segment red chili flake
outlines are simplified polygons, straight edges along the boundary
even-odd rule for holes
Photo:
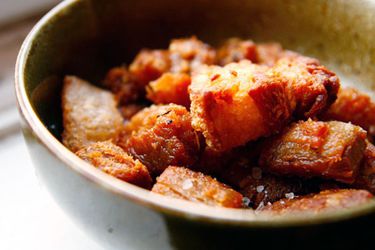
[[[214,81],[220,77],[220,74],[215,74],[211,79],[211,81]]]
[[[238,75],[238,73],[236,71],[232,70],[230,72],[233,76],[237,77]]]

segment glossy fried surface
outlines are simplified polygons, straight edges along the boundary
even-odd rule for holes
[[[129,67],[129,71],[132,76],[139,85],[144,87],[151,81],[155,80],[161,76],[164,73],[169,71],[171,66],[170,53],[166,50],[152,50],[144,49],[136,56],[134,60]]]
[[[198,172],[193,171],[183,167],[179,167],[169,166],[157,179],[157,183],[152,187],[152,192],[161,194],[167,196],[191,201],[201,203],[212,206],[226,207],[233,208],[238,208],[242,207],[242,195],[224,184],[221,183],[211,177]]]
[[[315,176],[327,179],[333,179],[340,182],[349,183],[353,183],[358,175],[360,165],[366,145],[366,132],[359,127],[348,123],[334,121],[328,122],[324,122],[308,120],[295,123],[283,131],[281,134],[267,140],[260,157],[259,164],[270,171],[282,175],[298,176],[307,178]]]
[[[129,68],[130,73],[137,83],[141,86],[146,86],[149,82],[157,79],[164,73],[170,72],[173,73],[189,73],[199,66],[203,64],[209,65],[214,63],[215,59],[215,51],[208,45],[199,40],[195,37],[191,37],[189,38],[173,39],[170,44],[168,50],[152,50],[144,49],[134,59]]]
[[[237,38],[231,38],[226,41],[218,50],[217,55],[217,63],[223,66],[230,63],[234,62],[238,62],[245,59],[249,60],[254,63],[267,65],[272,67],[276,62],[276,61],[285,56],[289,55],[284,51],[279,43],[262,43],[256,44],[251,40],[244,40]]]
[[[314,194],[300,197],[292,199],[283,199],[265,207],[262,211],[267,211],[279,215],[291,214],[299,212],[309,213],[316,214],[322,212],[333,211],[337,211],[350,208],[370,202],[373,198],[372,194],[364,190],[344,189],[332,190],[327,190],[323,191],[318,194]]]
[[[83,148],[76,152],[77,155],[84,160],[90,163],[104,172],[124,181],[131,183],[144,188],[150,189],[152,185],[152,179],[146,167],[139,161],[134,159],[126,153],[119,147],[115,145],[110,141],[104,141],[91,144]]]
[[[374,194],[375,192],[375,147],[372,143],[368,142],[367,143],[359,175],[354,184],[354,187],[365,189],[369,191]]]
[[[104,86],[110,89],[115,95],[120,105],[126,105],[130,103],[134,102],[140,99],[144,94],[144,89],[136,83],[134,78],[124,66],[116,67],[109,70],[104,80]]]
[[[233,38],[226,40],[224,44],[218,49],[217,56],[217,64],[224,66],[229,63],[238,62],[245,59],[249,60],[254,63],[258,62],[257,53],[257,47],[255,43],[251,40],[243,40],[236,38]]]
[[[194,36],[189,38],[173,39],[169,46],[170,57],[172,62],[171,72],[178,73],[187,73],[191,72],[195,70],[202,65],[209,65],[214,64],[216,54],[215,50],[208,45],[199,40]]]
[[[192,83],[189,88],[191,104],[192,124],[195,129],[203,133],[208,147],[217,152],[222,152],[237,146],[243,145],[247,142],[277,132],[288,121],[291,116],[291,112],[286,89],[286,82],[279,78],[268,77],[265,73],[269,68],[253,64],[249,61],[242,61],[239,63],[232,63],[225,66],[226,67],[213,66],[201,68],[199,72],[193,76]]]
[[[108,140],[116,137],[121,129],[123,120],[117,108],[117,103],[113,94],[108,91],[100,89],[81,79],[71,76],[67,76],[64,80],[64,84],[62,92],[62,101],[63,119],[64,131],[62,135],[64,145],[74,152],[85,146],[86,146],[93,142]]]
[[[151,82],[147,88],[147,98],[156,104],[167,104],[172,103],[181,105],[187,107],[185,108],[190,108],[190,101],[188,91],[188,87],[191,83],[191,79],[189,75],[185,73],[164,73],[161,77]]]
[[[372,135],[375,135],[375,104],[368,95],[358,90],[351,88],[341,88],[338,94],[337,100],[333,104],[327,112],[322,115],[323,120],[337,120],[346,122],[350,122],[361,127],[366,130]]]
[[[148,92],[148,98],[156,104],[162,104],[175,103],[188,107],[190,103],[187,93],[187,87],[190,83],[190,73],[194,70],[202,65],[212,65],[215,61],[215,50],[195,37],[188,37],[190,38],[173,39],[170,44],[168,50],[156,50],[144,49],[139,52],[130,65],[128,70],[125,66],[112,68],[107,74],[104,81],[104,85],[110,89],[116,96],[121,106],[138,100],[144,96],[146,85]],[[147,85],[154,80],[152,87]],[[149,90],[155,89],[154,93]],[[166,87],[171,84],[170,88]]]
[[[296,55],[297,56],[292,56],[284,57],[277,62],[274,67],[271,68],[271,74],[275,77],[280,77],[288,81],[288,87],[291,107],[294,111],[295,116],[304,118],[313,117],[324,111],[336,100],[338,91],[340,86],[340,82],[336,74],[330,71],[322,65],[315,59]]]
[[[132,117],[125,127],[118,139],[117,144],[140,161],[147,166],[152,175],[159,175],[164,169],[170,165],[177,165],[186,166],[191,165],[199,158],[200,143],[198,134],[192,129],[190,115],[185,107],[173,104],[167,105],[154,105],[141,111]]]

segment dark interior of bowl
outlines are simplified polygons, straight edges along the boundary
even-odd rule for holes
[[[142,48],[166,48],[171,38],[196,35],[204,41],[215,45],[229,37],[235,36],[252,39],[256,41],[278,41],[286,48],[295,50],[318,58],[337,72],[345,84],[353,84],[364,90],[375,89],[375,70],[371,70],[375,62],[375,19],[372,14],[375,7],[370,1],[358,0],[341,1],[307,0],[302,1],[284,0],[235,0],[231,1],[221,0],[212,1],[204,0],[179,1],[173,0],[154,1],[142,0],[113,0],[109,1],[91,0],[82,0],[67,6],[64,11],[49,20],[48,25],[43,27],[33,42],[25,69],[25,80],[28,94],[40,118],[52,133],[59,138],[61,131],[60,89],[62,77],[67,74],[74,74],[100,85],[105,73],[110,67],[130,62],[134,55]]]

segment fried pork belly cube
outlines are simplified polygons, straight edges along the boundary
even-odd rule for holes
[[[249,141],[258,139],[260,137],[269,135],[278,131],[287,123],[291,116],[288,95],[286,89],[286,82],[280,78],[270,77],[265,74],[268,68],[254,64],[245,60],[238,63],[233,63],[229,64],[224,67],[214,66],[210,66],[202,67],[197,73],[193,75],[192,83],[189,87],[191,104],[192,124],[195,129],[203,133],[208,147],[214,151],[221,152],[226,151],[234,147],[242,145]]]
[[[171,72],[178,73],[188,73],[192,72],[202,65],[211,65],[215,63],[216,51],[208,45],[199,40],[195,36],[188,38],[176,39],[172,40],[169,46],[170,57],[172,62]]]
[[[237,62],[246,59],[251,61],[254,63],[258,63],[257,52],[257,46],[253,41],[249,40],[242,40],[238,38],[231,38],[226,41],[218,50],[217,55],[217,64],[224,66],[230,63]]]
[[[189,75],[185,73],[164,73],[161,77],[154,81],[150,82],[146,89],[147,93],[147,98],[152,101],[156,104],[167,104],[172,103],[181,105],[187,107],[185,108],[190,108],[190,101],[188,91],[188,87],[191,83],[191,79]]]
[[[327,120],[335,120],[347,122],[350,122],[361,127],[366,130],[372,135],[375,135],[375,104],[368,95],[357,90],[352,88],[341,88],[338,94],[337,100],[334,102],[327,112],[322,115],[322,119]]]
[[[366,150],[365,150],[362,164],[359,175],[354,184],[354,187],[367,190],[374,194],[375,192],[375,146],[369,142],[367,142]]]
[[[87,145],[93,142],[109,140],[115,138],[121,130],[123,121],[121,115],[117,109],[117,103],[113,94],[108,91],[100,89],[83,80],[73,76],[67,76],[64,80],[62,95],[63,124],[64,128],[62,138],[64,145],[74,152]]]
[[[169,51],[165,50],[150,50],[144,49],[136,56],[134,60],[129,67],[129,71],[139,85],[143,87],[147,85],[151,81],[155,80],[161,76],[164,73],[170,71],[171,63]]]
[[[104,141],[91,144],[83,148],[75,153],[82,159],[90,163],[104,172],[113,176],[119,179],[136,185],[145,188],[150,189],[152,186],[152,179],[146,167],[139,161],[134,159],[126,153],[119,147],[115,145],[110,141]]]
[[[267,211],[277,215],[294,214],[300,212],[306,213],[315,214],[322,212],[342,210],[365,204],[373,200],[373,195],[367,191],[363,190],[345,189],[334,189],[332,190],[327,190],[323,191],[318,194],[314,194],[295,198],[290,197],[290,198],[283,199],[265,207],[262,211]]]
[[[170,165],[175,165],[188,166],[193,164],[199,156],[200,146],[200,142],[198,134],[192,129],[190,115],[185,107],[173,104],[159,106],[154,105],[141,111],[132,117],[125,127],[118,139],[117,144],[140,161],[147,166],[152,175],[159,175],[164,169]]]
[[[313,117],[324,111],[336,100],[338,91],[340,86],[340,82],[337,76],[320,64],[316,59],[300,56],[288,56],[279,60],[271,70],[271,74],[275,76],[280,77],[288,81],[288,87],[291,106],[294,111],[295,116],[304,118]]]
[[[144,88],[138,85],[135,80],[125,67],[121,66],[122,67],[115,67],[109,70],[104,80],[104,86],[110,89],[115,95],[120,105],[125,105],[136,101],[140,99],[144,94]]]
[[[275,43],[269,42],[271,43],[261,43],[257,44],[256,49],[256,54],[257,58],[256,62],[262,64],[268,65],[269,66],[273,66],[278,60],[282,58],[287,57],[298,55],[297,53],[289,51],[284,51],[282,47],[279,43]]]
[[[300,55],[298,53],[286,50],[283,50],[282,46],[278,43],[260,43],[256,44],[251,40],[244,40],[237,38],[231,38],[226,41],[218,50],[217,55],[217,63],[223,66],[230,63],[234,62],[238,62],[245,59],[252,61],[253,63],[267,65],[272,66],[280,59],[286,57],[295,57]]]
[[[189,169],[182,167],[169,166],[157,179],[156,184],[152,187],[152,192],[175,198],[201,203],[211,206],[234,208],[242,208],[242,195],[224,184],[221,183],[209,176],[203,174],[199,172],[195,172]]]
[[[236,161],[229,167],[220,174],[221,179],[238,190],[244,197],[248,198],[249,207],[250,206],[254,208],[262,207],[270,202],[274,202],[290,195],[300,195],[320,191],[319,183],[303,180],[299,178],[290,178],[278,176],[268,173],[256,166],[246,158],[241,158]]]
[[[350,184],[354,182],[358,174],[366,145],[366,131],[359,127],[348,123],[334,121],[328,122],[324,122],[308,120],[309,121],[301,121],[293,124],[280,134],[272,138],[268,139],[261,154],[259,161],[260,166],[276,174],[285,175],[297,176],[309,178],[315,176]]]

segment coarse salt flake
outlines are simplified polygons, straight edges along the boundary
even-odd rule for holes
[[[260,185],[256,187],[256,191],[259,193],[260,193],[264,190],[264,186],[262,185]]]
[[[287,199],[294,199],[295,197],[294,193],[292,192],[290,193],[286,193],[285,196]]]
[[[182,184],[182,188],[185,190],[187,190],[193,187],[193,184],[191,180],[189,179],[185,179],[187,180],[184,180]]]

